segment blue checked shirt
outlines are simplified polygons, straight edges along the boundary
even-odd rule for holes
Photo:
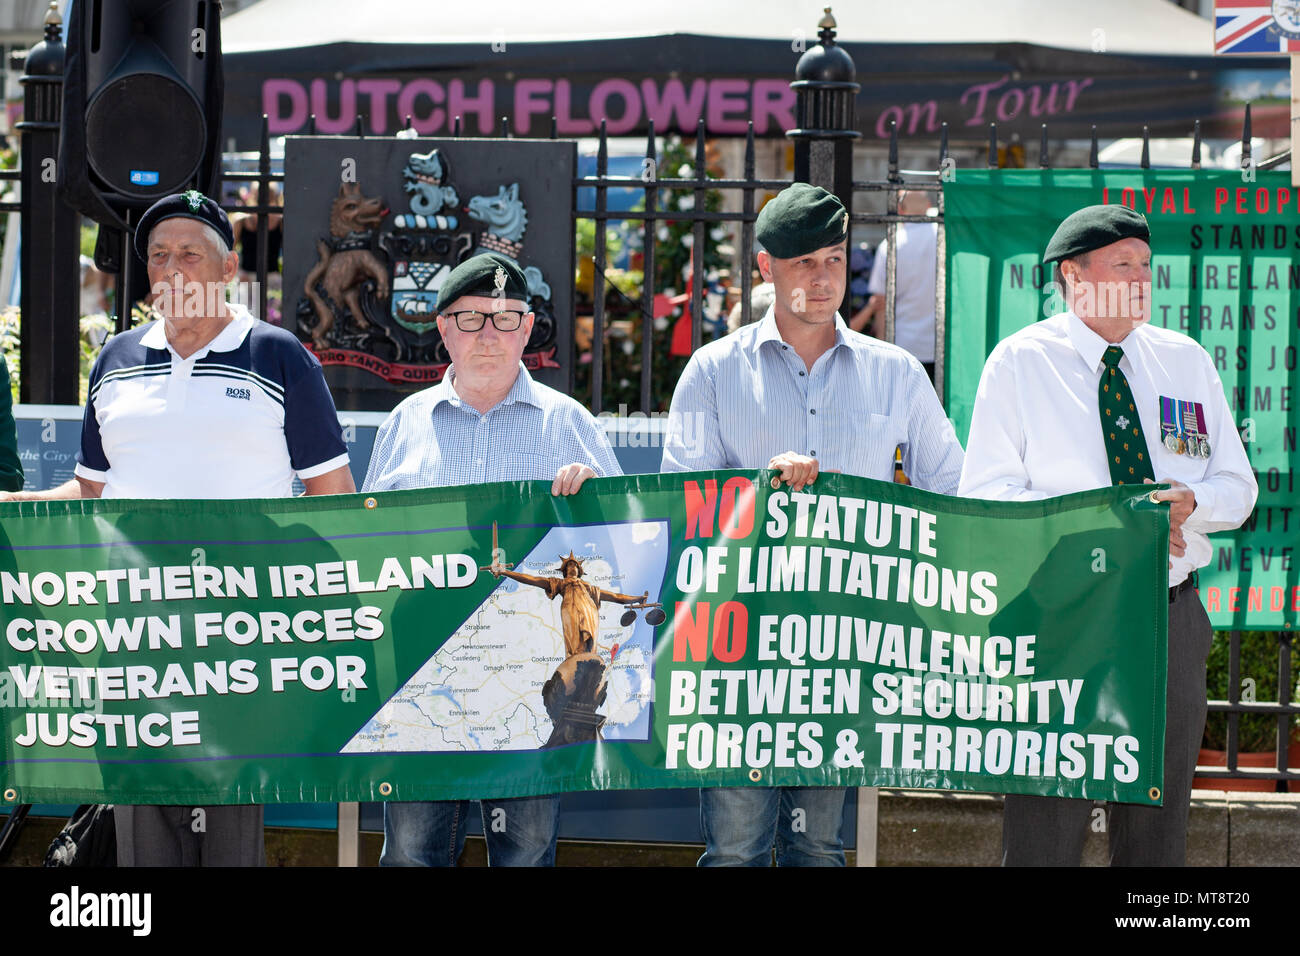
[[[588,464],[601,477],[622,475],[602,428],[586,409],[562,393],[533,381],[522,365],[514,385],[503,401],[484,415],[460,399],[450,385],[454,366],[440,383],[407,398],[394,409],[377,433],[363,489],[368,492],[516,480],[552,480],[559,468],[571,463]]]
[[[963,461],[963,451],[920,363],[902,349],[849,330],[837,314],[835,344],[817,359],[811,371],[779,334],[771,308],[762,319],[696,351],[678,382],[671,405],[662,466],[663,472],[766,467],[772,457],[788,450],[818,459],[821,471],[837,471],[885,481],[893,480],[895,449],[901,447],[904,471],[915,486],[948,495],[956,492]]]

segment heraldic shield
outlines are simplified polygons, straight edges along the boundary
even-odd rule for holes
[[[347,144],[349,152],[383,153],[356,163],[357,180],[343,182],[329,199],[328,234],[314,234],[314,262],[304,275],[296,311],[297,333],[322,362],[335,393],[361,386],[371,392],[390,384],[423,387],[440,380],[450,362],[436,323],[438,293],[447,275],[463,260],[488,250],[514,259],[526,277],[534,324],[523,362],[542,381],[565,378],[572,349],[557,317],[571,310],[572,286],[566,281],[557,286],[560,304],[547,277],[572,273],[572,241],[567,204],[561,217],[553,185],[548,182],[534,192],[545,209],[547,223],[558,222],[568,242],[550,242],[534,227],[535,243],[529,242],[528,163],[506,183],[494,177],[514,146],[562,146],[554,143],[529,144],[516,141],[441,141],[427,148],[429,140],[367,140]],[[308,156],[310,167],[329,167],[325,154],[343,150],[337,138],[304,138],[293,143],[296,152],[308,148],[323,154],[321,159]],[[456,164],[479,175],[468,184],[452,181],[452,152],[466,156]],[[312,183],[315,205],[298,218],[321,222],[321,190]],[[294,288],[290,254],[286,246],[286,289]],[[361,171],[392,169],[391,178],[361,176]],[[388,202],[399,190],[405,202]],[[376,376],[383,381],[364,385],[368,376]],[[292,166],[286,153],[286,176]]]

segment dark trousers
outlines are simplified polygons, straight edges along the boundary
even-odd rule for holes
[[[114,809],[118,866],[233,866],[244,867],[264,865],[263,807],[259,805],[234,805],[197,807],[168,805],[118,805]]]
[[[1213,632],[1195,589],[1183,589],[1169,606],[1167,699],[1163,806],[1155,807],[1130,804],[1108,804],[1108,829],[1111,866],[1184,866],[1186,854],[1186,838],[1191,786],[1206,721],[1206,661]],[[1004,804],[1003,866],[1076,866],[1080,863],[1093,808],[1092,801],[1008,794]]]

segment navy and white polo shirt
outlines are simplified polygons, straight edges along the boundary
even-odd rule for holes
[[[319,362],[290,332],[257,320],[240,305],[227,304],[234,317],[210,344],[183,360],[168,345],[161,319],[112,338],[104,347],[91,373],[76,475],[104,484],[104,498],[254,498],[290,496],[294,474],[305,480],[347,465],[348,457],[336,411]]]

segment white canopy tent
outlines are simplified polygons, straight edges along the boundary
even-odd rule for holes
[[[661,0],[652,4],[611,4],[606,0],[487,0],[470,4],[415,3],[406,0],[264,0],[222,21],[227,83],[227,136],[248,147],[256,142],[256,117],[267,113],[271,134],[303,132],[314,115],[325,133],[343,133],[359,115],[372,135],[392,133],[410,115],[419,133],[449,133],[458,115],[468,135],[490,134],[504,115],[519,135],[538,135],[554,115],[560,136],[588,135],[607,117],[611,135],[644,135],[652,118],[658,131],[693,132],[698,119],[707,118],[709,135],[742,136],[749,118],[758,137],[776,138],[795,125],[794,70],[801,53],[817,43],[823,2],[779,0]],[[1241,100],[1222,96],[1229,72],[1244,66],[1276,71],[1281,58],[1226,62],[1213,59],[1214,24],[1165,0],[936,0],[902,5],[895,0],[851,0],[833,8],[838,42],[854,58],[857,74],[856,128],[867,139],[885,139],[893,123],[903,136],[936,140],[943,122],[956,142],[975,143],[996,121],[1000,135],[1036,139],[1044,122],[1055,138],[1086,138],[1094,125],[1104,137],[1135,134],[1147,125],[1155,136],[1187,135],[1198,118],[1206,135],[1232,135],[1241,128]]]
[[[606,0],[490,0],[463,4],[413,3],[408,0],[369,0],[364,5],[364,27],[356,0],[263,0],[223,21],[224,50],[231,53],[355,42],[382,43],[426,43],[560,42],[618,38],[687,35],[815,42],[815,25],[822,15],[823,3],[785,0],[678,0],[612,5]],[[1077,51],[1199,56],[1213,53],[1213,23],[1164,0],[1028,0],[927,0],[923,3],[900,4],[895,0],[853,0],[832,7],[843,43],[1030,44]]]

